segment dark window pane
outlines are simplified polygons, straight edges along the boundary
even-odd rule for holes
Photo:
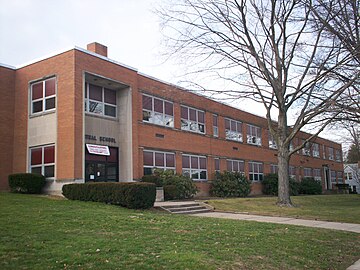
[[[227,161],[227,171],[232,171],[232,161],[228,160]]]
[[[236,122],[235,121],[231,121],[230,123],[231,129],[232,131],[236,131]]]
[[[182,105],[181,110],[181,118],[186,119],[188,119],[188,108],[187,107],[183,107]]]
[[[154,98],[154,111],[156,112],[163,113],[163,101],[159,99]]]
[[[218,126],[218,117],[215,115],[213,115],[213,126]]]
[[[199,168],[198,159],[197,157],[191,157],[191,168],[194,169],[198,169]]]
[[[247,132],[247,134],[250,135],[251,133],[251,126],[249,125],[246,126]]]
[[[107,160],[108,162],[112,162],[117,163],[118,161],[118,148],[114,147],[109,147],[110,155],[111,156],[107,156]]]
[[[215,159],[215,170],[220,170],[220,160],[219,159]]]
[[[173,154],[166,154],[166,166],[169,167],[175,167],[175,155]]]
[[[151,175],[152,173],[152,168],[144,168],[144,175]]]
[[[238,162],[237,161],[233,161],[233,171],[239,172],[237,171],[239,171]]]
[[[105,105],[105,115],[113,117],[116,117],[116,107],[107,105]]]
[[[143,105],[143,109],[150,110],[152,110],[152,98],[148,96],[143,95],[142,98]]]
[[[244,172],[244,162],[239,162],[239,170],[240,172]]]
[[[155,153],[155,166],[157,166],[164,167],[164,153]]]
[[[205,171],[201,171],[200,174],[200,179],[202,180],[206,180],[207,178],[207,172]]]
[[[190,168],[190,161],[189,156],[183,156],[182,159],[182,167],[185,168]]]
[[[108,89],[104,89],[104,102],[115,105],[117,104],[116,101],[116,91]]]
[[[50,163],[54,163],[55,161],[55,146],[47,146],[49,147],[44,147],[44,164]]]
[[[102,101],[102,87],[90,84],[89,85],[89,98],[93,100],[100,101]]]
[[[230,130],[230,120],[229,119],[225,119],[225,128],[229,130]]]
[[[49,166],[45,166],[44,171],[44,176],[47,177],[54,177],[54,172],[55,166],[53,165]]]
[[[35,149],[31,149],[31,165],[37,165],[42,164],[42,148],[33,148]]]
[[[200,157],[199,159],[200,165],[200,169],[207,169],[206,158],[204,158]]]
[[[55,95],[55,78],[52,78],[52,79],[45,81],[45,94],[46,98],[48,96]]]
[[[33,102],[32,105],[32,113],[42,112],[40,111],[44,110],[42,108],[43,101],[41,100],[39,101]]]
[[[259,173],[263,173],[263,164],[259,164]]]
[[[205,123],[205,116],[204,112],[199,111],[198,114],[198,122],[203,123]]]
[[[192,121],[196,121],[196,110],[189,108],[189,119]]]
[[[33,84],[32,87],[32,100],[38,99],[43,97],[43,82],[38,82],[40,83]]]
[[[88,83],[85,83],[85,98],[87,98],[87,95]]]
[[[153,152],[144,151],[143,155],[143,159],[144,165],[151,166],[155,165],[153,163]]]
[[[173,104],[169,102],[165,102],[165,114],[173,116]]]
[[[241,133],[242,131],[242,124],[239,122],[236,123],[237,127],[237,132]]]
[[[40,174],[42,174],[42,170],[41,167],[32,167],[31,169],[31,173]]]
[[[45,100],[45,110],[47,110],[54,109],[55,107],[55,97],[51,97],[53,98],[49,98]]]

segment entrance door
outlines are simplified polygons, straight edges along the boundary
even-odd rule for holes
[[[86,150],[85,159],[85,182],[114,182],[118,181],[118,174],[119,176],[118,169],[118,148],[113,147],[109,147],[110,152],[110,156],[91,154]]]

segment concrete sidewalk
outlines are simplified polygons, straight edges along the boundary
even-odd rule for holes
[[[216,211],[216,212],[193,214],[192,216],[204,217],[221,218],[226,219],[243,220],[272,223],[281,224],[302,226],[318,228],[338,230],[351,232],[360,233],[360,224],[345,223],[335,222],[330,222],[314,220],[307,220],[288,217],[280,217],[262,216],[256,215],[235,213],[223,212]]]

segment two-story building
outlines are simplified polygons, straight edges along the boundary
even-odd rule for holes
[[[193,93],[140,73],[135,69],[107,58],[107,47],[97,43],[88,44],[87,50],[76,47],[19,67],[0,65],[0,150],[0,189],[7,189],[7,175],[18,172],[34,172],[44,174],[47,178],[47,192],[59,192],[64,183],[95,181],[132,181],[152,172],[154,168],[168,169],[191,176],[201,190],[199,196],[208,194],[210,183],[216,172],[226,170],[243,172],[252,182],[252,190],[254,194],[261,192],[261,181],[265,174],[277,171],[277,157],[276,144],[269,134],[266,119]],[[291,158],[289,170],[291,176],[297,179],[304,177],[314,177],[322,182],[324,190],[333,188],[334,184],[343,180],[343,167],[340,144],[322,138],[318,138]],[[310,134],[300,133],[293,142],[293,146],[299,145]]]

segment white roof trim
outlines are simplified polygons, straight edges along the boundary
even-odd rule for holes
[[[0,62],[0,66],[3,67],[10,69],[11,69],[15,70],[16,68],[16,67],[9,65],[1,63]]]

